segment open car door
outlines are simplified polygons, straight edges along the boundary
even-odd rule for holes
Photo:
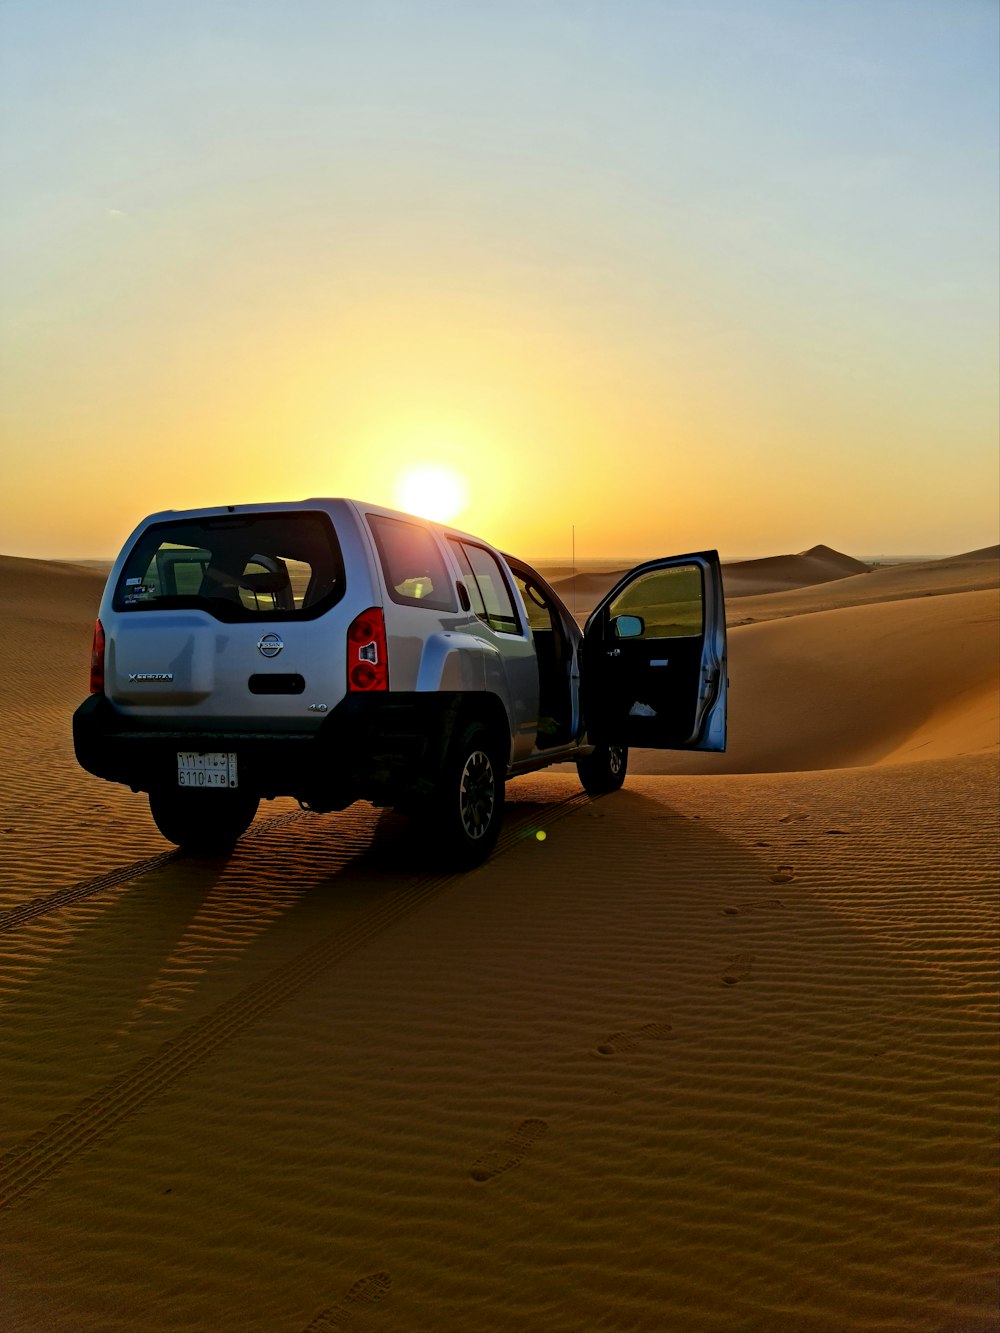
[[[726,749],[727,659],[725,614],[721,568],[717,551],[647,561],[627,573],[594,610],[585,624],[581,683],[589,739],[637,747],[721,751]]]

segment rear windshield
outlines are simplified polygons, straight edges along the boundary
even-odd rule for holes
[[[160,523],[147,528],[131,551],[115,591],[115,611],[200,608],[223,621],[277,620],[319,616],[342,597],[344,589],[343,561],[333,526],[325,514],[302,512],[259,515],[225,515]]]

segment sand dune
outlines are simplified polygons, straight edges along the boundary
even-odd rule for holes
[[[95,619],[105,579],[101,574],[72,564],[27,559],[0,555],[0,603],[6,612],[24,616],[33,620],[80,623]]]
[[[631,566],[618,569],[591,573],[578,573],[577,575],[549,581],[566,605],[572,608],[575,604],[577,611],[588,611],[601,600],[628,570]],[[547,577],[544,569],[539,569],[543,577]]]
[[[229,859],[178,858],[153,830],[142,799],[79,773],[72,758],[68,717],[82,695],[101,579],[72,567],[0,559],[0,607],[19,650],[7,658],[0,806],[0,1253],[0,1327],[7,1333],[124,1333],[208,1329],[223,1333],[507,1333],[743,1333],[985,1333],[996,1328],[996,1236],[997,602],[993,552],[739,598],[761,620],[732,629],[732,750],[724,757],[636,755],[623,792],[588,801],[571,769],[516,780],[498,853],[471,876],[441,876],[420,864],[407,822],[363,805],[323,817],[271,802]],[[690,771],[643,775],[642,768],[671,762]]]
[[[1000,606],[993,590],[846,607],[734,628],[729,633],[731,694],[729,748],[724,756],[655,752],[632,757],[632,771],[730,773],[836,768],[921,758],[942,758],[995,750],[998,744],[997,664],[1000,659]]]
[[[727,563],[724,568],[724,582],[727,598],[767,593],[801,587],[818,585],[868,572],[870,566],[821,544],[801,553],[755,560]]]
[[[838,608],[997,588],[1000,584],[1000,547],[935,561],[873,567],[861,577],[851,577],[829,582],[820,587],[791,588],[761,595],[742,597],[727,604],[729,623],[735,625]]]
[[[980,548],[974,551],[959,554],[948,557],[943,557],[933,563],[954,565],[959,564],[966,565],[983,561],[989,561],[995,563],[1000,561],[1000,544],[984,548]]]
[[[817,585],[868,572],[870,566],[823,545],[819,545],[797,555],[786,555],[752,560],[726,562],[724,566],[724,584],[727,597],[741,597]],[[540,566],[539,570],[569,605],[576,596],[577,609],[589,611],[632,566],[626,566],[607,571],[590,571],[567,577],[564,568],[556,572]]]
[[[847,606],[1000,586],[1000,548],[992,548],[932,561],[879,566],[866,564],[819,545],[802,554],[723,563],[723,574],[729,624],[738,624]],[[542,565],[539,569],[569,606],[574,600],[580,622],[628,570],[626,566],[606,571],[589,571],[573,577],[557,578]]]
[[[53,877],[63,883],[119,865],[121,860],[162,851],[164,846],[141,802],[124,789],[89,778],[76,765],[69,728],[72,712],[88,693],[90,649],[104,578],[69,565],[0,556],[0,600],[7,632],[20,647],[5,660],[3,729],[8,758],[0,770],[0,908],[14,885],[48,884]]]

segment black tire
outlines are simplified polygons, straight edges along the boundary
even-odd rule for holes
[[[463,727],[450,746],[428,814],[425,831],[429,850],[434,860],[445,868],[455,870],[471,869],[485,860],[495,846],[502,824],[505,795],[505,767],[499,756],[499,748],[488,729],[479,722],[471,722]]]
[[[150,792],[149,801],[152,817],[162,835],[186,852],[201,855],[216,855],[228,853],[255,817],[259,803],[258,796],[242,792],[179,789],[163,789]]]
[[[628,763],[628,746],[624,744],[598,743],[591,754],[577,761],[578,776],[586,792],[595,796],[605,794],[620,789],[624,782]]]

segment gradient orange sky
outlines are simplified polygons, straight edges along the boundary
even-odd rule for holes
[[[998,541],[997,5],[990,0],[752,0],[697,4],[671,0],[505,0],[492,6],[451,0],[97,3],[16,0],[0,9],[0,314],[0,553],[62,558],[112,556],[139,517],[157,509],[341,494],[397,505],[400,477],[412,464],[442,464],[464,479],[469,502],[453,522],[531,558],[568,556],[573,524],[578,557],[653,555],[714,546],[729,556],[775,554],[824,542],[857,555],[955,553]]]

